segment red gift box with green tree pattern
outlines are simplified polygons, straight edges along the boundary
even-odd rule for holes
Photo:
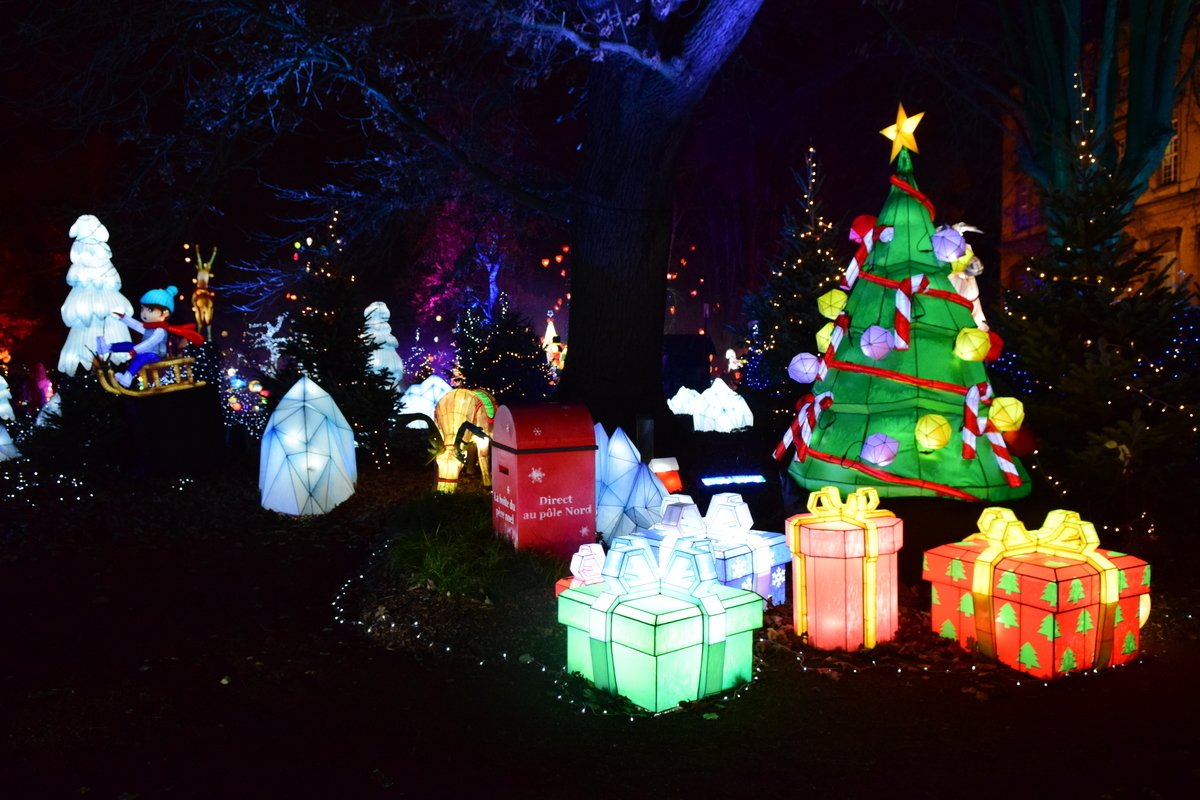
[[[1118,665],[1134,659],[1140,647],[1140,629],[1149,613],[1151,568],[1142,558],[1100,548],[1094,526],[1072,511],[1052,510],[1040,530],[1027,530],[1009,508],[986,508],[979,520],[979,532],[960,542],[940,546],[924,552],[922,577],[931,582],[931,626],[936,633],[1013,668],[1044,679],[1053,679],[1075,671]]]

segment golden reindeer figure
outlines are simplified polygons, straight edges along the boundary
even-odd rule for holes
[[[475,442],[484,487],[492,485],[488,458],[492,423],[487,406],[479,394],[472,390],[457,388],[444,395],[435,406],[434,420],[442,441],[442,448],[435,458],[438,470],[437,490],[443,492],[454,492],[462,469],[465,445],[471,441]],[[482,431],[483,435],[476,435],[475,431]]]
[[[211,340],[211,329],[214,307],[214,293],[209,287],[209,283],[212,273],[212,268],[217,252],[217,247],[213,247],[209,257],[206,261],[200,254],[199,245],[194,245],[197,275],[193,280],[195,287],[191,297],[192,308],[197,329],[207,340]]]

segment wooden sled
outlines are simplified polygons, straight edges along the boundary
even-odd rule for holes
[[[194,367],[194,357],[176,357],[157,361],[146,365],[139,370],[135,384],[143,388],[126,388],[116,381],[113,368],[111,364],[98,358],[94,359],[93,365],[101,385],[109,393],[133,397],[143,397],[196,388],[206,385],[205,381],[196,379]]]

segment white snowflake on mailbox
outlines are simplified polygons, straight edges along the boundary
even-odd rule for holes
[[[528,477],[531,482],[537,484],[541,484],[545,477],[544,471],[540,468],[535,467],[530,472]]]

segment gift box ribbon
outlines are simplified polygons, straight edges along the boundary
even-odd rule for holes
[[[1097,551],[1099,538],[1092,523],[1082,520],[1078,513],[1061,509],[1049,512],[1042,528],[1028,531],[1009,508],[993,507],[984,510],[979,519],[980,532],[967,537],[966,541],[981,541],[986,543],[985,550],[975,559],[971,588],[975,610],[977,642],[981,653],[989,657],[995,657],[992,587],[996,565],[1003,559],[1029,553],[1041,553],[1085,562],[1094,568],[1099,576],[1099,608],[1097,624],[1098,632],[1093,662],[1096,667],[1107,666],[1111,659],[1115,626],[1112,622],[1119,597],[1119,569],[1105,556]]]
[[[589,631],[594,682],[597,687],[615,694],[619,693],[612,649],[612,626],[615,609],[622,603],[659,594],[667,595],[697,605],[702,617],[701,665],[697,699],[722,690],[727,632],[725,607],[713,590],[718,580],[709,541],[688,537],[681,540],[669,535],[661,543],[657,560],[647,538],[622,536],[615,539],[604,564],[603,574],[608,588],[597,597],[591,608]]]
[[[862,567],[863,583],[863,646],[870,649],[876,645],[877,629],[876,611],[877,601],[877,564],[879,553],[879,533],[875,519],[895,517],[890,511],[879,509],[879,498],[875,487],[863,487],[847,495],[846,502],[842,502],[839,491],[836,487],[828,486],[810,494],[807,504],[810,513],[799,517],[800,525],[836,521],[850,523],[862,529],[864,538],[864,554]],[[807,604],[804,556],[800,548],[800,526],[796,526],[788,532],[788,543],[798,562],[794,570],[796,634],[807,631]]]

